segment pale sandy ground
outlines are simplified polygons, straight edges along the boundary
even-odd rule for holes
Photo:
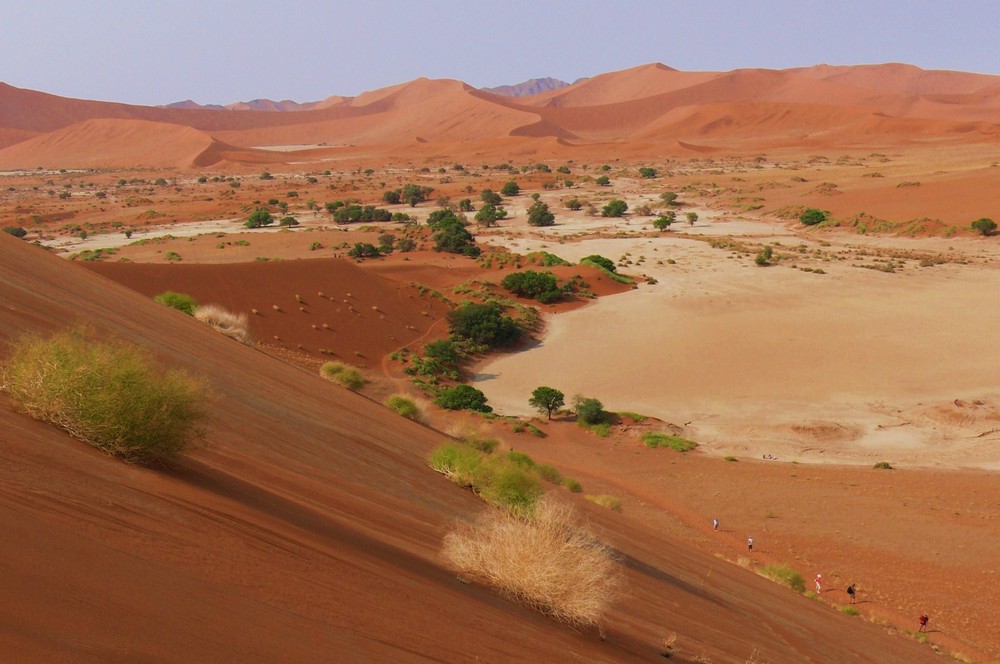
[[[989,338],[1000,322],[994,296],[1000,286],[996,242],[977,238],[925,239],[866,238],[852,233],[798,238],[793,227],[753,219],[730,220],[709,210],[699,210],[700,221],[692,228],[684,222],[660,237],[619,237],[560,243],[557,237],[595,227],[611,233],[635,230],[652,219],[613,220],[583,216],[540,233],[515,220],[490,240],[521,252],[542,248],[573,261],[595,252],[616,260],[625,255],[641,264],[618,268],[624,273],[652,275],[659,282],[547,319],[548,328],[539,346],[491,360],[478,367],[475,382],[498,412],[531,415],[527,400],[533,386],[550,385],[567,393],[598,397],[609,410],[641,412],[679,425],[709,453],[760,458],[767,453],[782,460],[869,464],[880,459],[911,466],[1000,468],[1000,381],[996,378],[1000,354]],[[744,242],[779,242],[786,249],[805,241],[810,252],[829,241],[826,252],[844,252],[859,246],[958,253],[971,258],[971,263],[920,267],[912,260],[894,274],[852,266],[865,260],[855,256],[842,261],[790,260],[769,268],[755,267],[752,258],[736,257],[703,241],[678,237],[680,233],[729,235]],[[793,263],[823,268],[825,275],[788,267]]]

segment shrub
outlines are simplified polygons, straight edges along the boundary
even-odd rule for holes
[[[555,224],[555,216],[549,209],[548,205],[540,201],[536,201],[527,209],[528,217],[528,224],[534,226],[551,226]]]
[[[874,469],[881,469],[890,470],[894,468],[889,462],[885,461],[881,461],[874,464]]]
[[[773,250],[771,246],[765,245],[755,258],[755,263],[759,266],[769,266],[771,259],[773,256]]]
[[[641,167],[639,170],[640,177],[645,178],[655,178],[657,175],[657,171],[655,168],[647,167]]]
[[[589,255],[580,260],[580,264],[595,264],[605,271],[614,273],[616,270],[616,264],[610,259],[600,255]]]
[[[353,258],[364,258],[377,257],[381,255],[380,249],[371,243],[355,243],[353,247],[348,250],[348,255]]]
[[[264,208],[257,208],[254,212],[249,215],[248,219],[244,222],[244,226],[248,228],[258,228],[269,225],[273,222],[273,218],[270,212]]]
[[[486,205],[499,206],[502,201],[502,197],[498,194],[490,189],[484,189],[480,195],[482,202]]]
[[[357,391],[365,384],[365,380],[358,370],[340,362],[327,362],[320,367],[320,375],[328,380],[338,383],[353,391]]]
[[[565,207],[570,210],[579,210],[583,207],[583,203],[580,199],[576,198],[571,198],[565,202]]]
[[[3,228],[3,231],[14,236],[14,237],[21,238],[25,237],[27,235],[27,231],[23,227],[7,226]]]
[[[291,216],[285,216],[279,221],[279,225],[283,227],[287,227],[298,226],[299,222],[295,218]]]
[[[26,336],[13,343],[9,360],[0,367],[0,386],[7,390],[16,406],[30,416],[57,426],[76,438],[97,448],[131,462],[150,463],[170,460],[203,434],[197,426],[205,417],[206,390],[201,382],[178,370],[163,371],[153,363],[147,350],[119,341],[95,341],[90,330],[78,328],[46,338]]]
[[[624,200],[618,199],[612,199],[602,209],[602,216],[607,217],[621,217],[628,209],[628,205]]]
[[[826,211],[814,208],[808,208],[800,215],[799,220],[803,225],[816,225],[826,220],[828,215]]]
[[[601,506],[605,507],[614,511],[621,512],[621,502],[619,498],[609,495],[586,495],[585,498],[590,501]]]
[[[503,186],[500,193],[504,196],[517,196],[520,192],[520,187],[516,182],[512,181],[507,181]]]
[[[524,465],[515,458],[500,456],[491,456],[466,445],[450,443],[437,448],[432,452],[430,461],[433,468],[461,486],[469,487],[485,501],[497,507],[504,508],[523,515],[530,513],[543,492],[542,484],[533,469],[533,461],[527,459],[531,466]]]
[[[461,525],[445,536],[442,554],[446,561],[461,574],[468,575],[496,588],[501,595],[577,628],[595,626],[609,606],[621,596],[624,583],[622,574],[616,566],[609,549],[578,524],[571,508],[543,499],[532,517],[491,510],[472,523]]]
[[[801,575],[785,564],[769,564],[760,569],[760,574],[777,582],[788,586],[798,593],[805,592],[805,584]]]
[[[194,298],[186,294],[170,291],[166,291],[153,297],[155,301],[173,308],[189,315],[194,315],[198,306]]]
[[[698,443],[675,435],[660,433],[648,432],[643,434],[641,438],[645,445],[652,448],[663,447],[668,447],[680,452],[686,452],[696,448]]]
[[[505,208],[491,203],[485,203],[476,214],[474,218],[480,225],[488,227],[496,226],[497,221],[507,218],[507,212]]]
[[[563,295],[563,291],[559,288],[557,279],[553,273],[549,271],[524,270],[524,271],[513,272],[505,276],[501,283],[502,287],[519,296],[532,298],[549,302],[555,301]]]
[[[421,416],[419,409],[413,400],[401,395],[392,395],[386,400],[386,405],[398,414],[408,419],[420,422]]]
[[[971,228],[984,236],[992,235],[997,230],[997,223],[988,218],[981,218],[971,223]]]
[[[557,485],[562,482],[562,477],[558,470],[553,466],[546,464],[537,464],[535,469],[539,476],[545,481]]]
[[[596,424],[602,422],[606,419],[607,415],[603,408],[603,404],[597,398],[588,398],[578,395],[574,399],[574,409],[576,413],[578,422],[589,425]]]
[[[450,410],[468,410],[487,413],[492,412],[492,408],[486,404],[486,396],[479,390],[463,383],[453,387],[442,390],[435,401],[438,405]]]
[[[610,178],[606,174],[595,179],[595,184],[602,186],[610,186]]]
[[[522,334],[522,330],[513,319],[503,313],[502,307],[498,303],[482,304],[468,302],[447,313],[451,333],[490,347],[509,344],[518,340]]]
[[[582,492],[582,486],[580,482],[573,478],[569,477],[564,477],[562,480],[562,484],[565,488],[574,493],[578,493]]]
[[[846,606],[841,606],[839,610],[846,615],[851,616],[857,616],[860,614],[855,607],[850,605],[844,605]]]
[[[668,211],[667,213],[660,216],[653,221],[653,226],[658,230],[662,231],[666,230],[675,222],[676,218],[674,211]]]
[[[211,304],[209,305],[199,306],[195,309],[194,316],[197,320],[207,324],[223,334],[244,344],[251,345],[251,338],[248,328],[248,319],[245,313],[236,314],[218,305]]]

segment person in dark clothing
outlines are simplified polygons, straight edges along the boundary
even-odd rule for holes
[[[919,618],[919,622],[920,626],[918,632],[924,632],[926,628],[929,621],[929,618],[927,614],[922,614]]]
[[[856,591],[855,584],[851,584],[847,589],[847,593],[850,598],[850,603],[853,604],[856,602]]]

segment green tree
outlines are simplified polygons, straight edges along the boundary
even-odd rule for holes
[[[500,205],[502,201],[502,197],[491,189],[484,189],[481,193],[480,197],[483,203],[496,206]]]
[[[667,191],[660,194],[660,198],[662,202],[666,205],[672,206],[677,204],[676,202],[678,197],[677,193],[671,191]]]
[[[540,200],[536,200],[528,209],[528,224],[534,226],[551,226],[555,224],[555,216],[549,209],[548,205]]]
[[[565,205],[567,209],[577,211],[575,210],[580,210],[583,206],[583,202],[579,199],[574,197],[566,201]]]
[[[394,190],[390,190],[384,191],[382,195],[382,199],[385,203],[390,204],[397,204],[401,203],[402,197],[402,192],[399,188]]]
[[[376,257],[381,255],[380,250],[374,245],[370,243],[355,243],[353,247],[348,251],[348,255],[355,258],[361,258]]]
[[[992,235],[997,230],[997,223],[988,218],[981,218],[971,223],[971,228],[980,233],[981,235],[986,236]]]
[[[464,198],[459,200],[458,206],[460,211],[465,212],[470,212],[474,210],[471,199],[467,198]]]
[[[10,226],[3,227],[3,231],[18,238],[22,238],[26,236],[27,232],[24,228],[20,227]]]
[[[808,208],[800,215],[799,220],[803,225],[816,225],[826,220],[829,213],[823,210],[812,208]]]
[[[547,419],[551,420],[552,412],[561,408],[564,404],[564,393],[556,389],[545,386],[541,386],[534,389],[528,403],[534,408],[539,411],[547,414]]]
[[[693,226],[697,222],[699,218],[697,212],[690,211],[685,213],[686,218],[689,224]]]
[[[654,228],[663,231],[667,230],[675,221],[676,217],[674,211],[668,211],[668,212],[658,217],[653,223]]]
[[[647,167],[642,167],[639,169],[639,173],[642,178],[655,178],[657,175],[657,171],[655,168]]]
[[[602,209],[602,216],[607,217],[621,217],[628,209],[628,205],[624,200],[618,199],[612,199]]]
[[[487,413],[492,412],[492,408],[486,404],[487,399],[483,392],[468,385],[460,384],[453,387],[442,390],[435,401],[438,405],[450,410],[468,410]]]
[[[264,208],[257,208],[254,212],[250,214],[248,218],[243,224],[248,228],[258,228],[269,225],[273,222],[273,218],[269,211]]]
[[[474,218],[480,225],[488,227],[496,226],[496,222],[507,217],[507,211],[501,206],[494,206],[493,204],[485,203],[476,214]]]
[[[518,184],[514,181],[509,181],[504,184],[501,190],[501,194],[504,196],[517,196],[520,192],[520,188]]]
[[[610,178],[606,174],[595,179],[595,184],[602,186],[610,186]]]
[[[299,223],[294,217],[290,216],[285,216],[279,221],[279,225],[285,227],[297,226]]]
[[[401,199],[412,207],[415,207],[418,203],[426,201],[430,195],[434,190],[430,187],[413,184],[406,184],[401,191]]]
[[[502,307],[496,302],[485,304],[467,302],[448,313],[447,317],[451,333],[490,347],[506,345],[516,341],[522,336],[522,331],[515,321],[503,312]]]

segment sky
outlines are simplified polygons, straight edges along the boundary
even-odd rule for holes
[[[336,94],[349,96],[422,77],[459,79],[475,87],[498,86],[547,75],[567,81],[658,61],[681,70],[726,71],[736,69],[903,62],[929,69],[948,69],[1000,75],[1000,1],[764,0],[305,0],[0,0],[0,82],[62,96],[151,105],[191,99],[199,103],[229,103],[260,98],[312,101]]]

